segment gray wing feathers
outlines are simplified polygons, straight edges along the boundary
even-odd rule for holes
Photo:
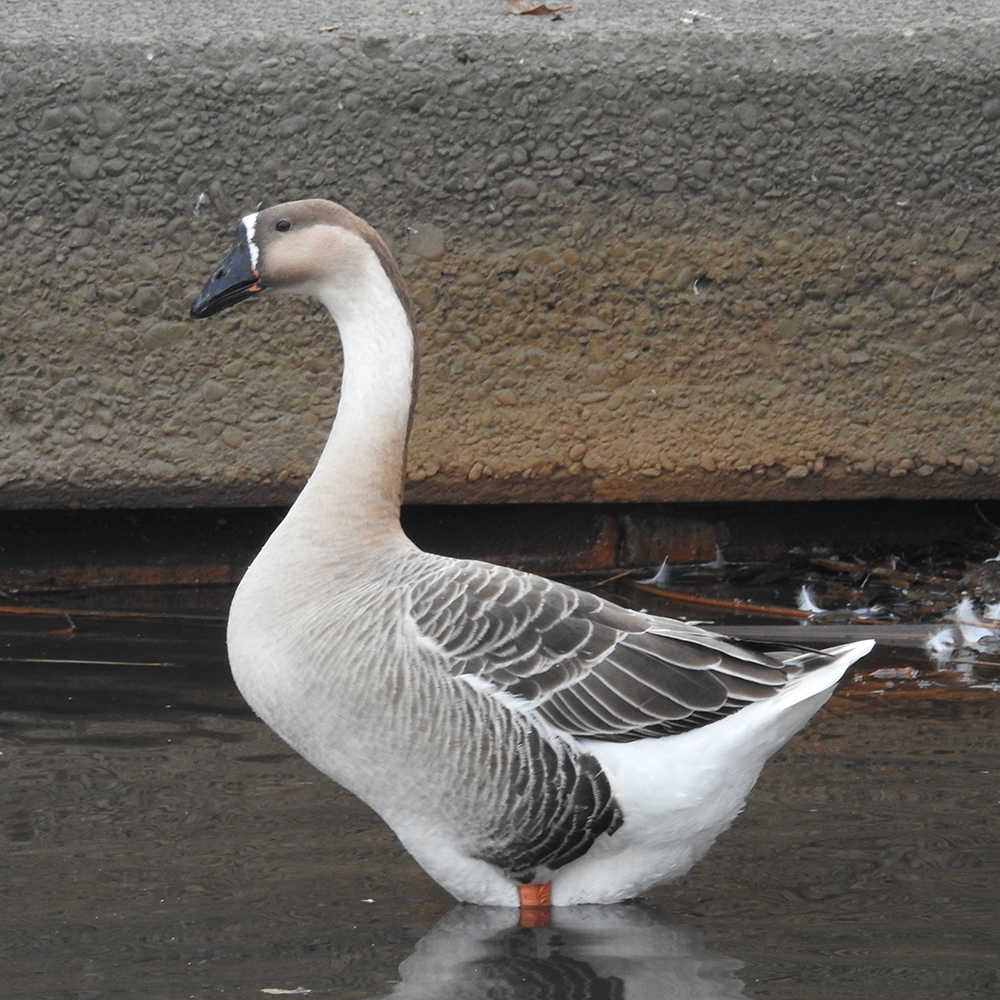
[[[693,626],[658,619],[613,605],[585,592],[507,568],[483,563],[443,560],[413,589],[412,617],[417,630],[448,655],[455,673],[476,676],[523,702],[557,730],[576,736],[618,741],[664,736],[708,724],[752,702],[772,696],[802,667],[782,663],[782,657],[738,646]]]

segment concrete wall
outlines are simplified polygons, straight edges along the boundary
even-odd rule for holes
[[[871,6],[715,3],[701,16],[662,4],[590,3],[553,18],[511,16],[501,0],[356,9],[345,3],[176,3],[166,6],[104,3],[4,4],[0,48],[3,154],[0,176],[0,324],[2,331],[0,506],[271,504],[290,501],[308,473],[335,409],[339,355],[327,316],[308,302],[257,303],[196,324],[185,319],[190,300],[227,246],[236,217],[258,203],[324,195],[341,201],[380,228],[398,252],[417,304],[423,355],[422,392],[411,451],[410,499],[439,502],[996,496],[1000,464],[997,368],[1000,231],[1000,25],[992,2],[949,13],[927,2]]]

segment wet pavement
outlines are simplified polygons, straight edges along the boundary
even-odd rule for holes
[[[519,928],[515,912],[457,906],[417,868],[376,816],[293,754],[248,711],[229,679],[223,644],[228,588],[140,588],[18,596],[20,612],[0,616],[0,835],[3,845],[0,962],[8,996],[58,1000],[261,997],[276,989],[336,998],[629,998],[981,998],[1000,996],[1000,837],[1000,697],[990,635],[935,662],[922,648],[927,632],[948,628],[949,606],[961,587],[948,587],[933,615],[904,614],[896,600],[877,625],[850,623],[871,596],[840,597],[842,607],[803,624],[719,607],[670,605],[620,579],[604,585],[632,604],[806,642],[844,641],[818,629],[884,628],[892,639],[861,664],[839,696],[767,766],[744,814],[689,876],[634,905],[556,910],[552,928]],[[668,586],[715,600],[793,607],[805,571],[816,602],[832,606],[831,570],[816,566],[776,579],[709,567],[678,571]],[[986,614],[990,595],[983,593],[974,613]]]

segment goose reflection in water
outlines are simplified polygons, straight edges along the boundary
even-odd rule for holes
[[[418,944],[413,954],[400,965],[401,982],[381,1000],[572,1000],[726,1000],[743,997],[742,983],[732,975],[743,963],[706,950],[699,930],[674,921],[648,905],[637,903],[599,907],[589,905],[553,909],[551,927],[520,927],[517,910],[461,905],[448,912]]]

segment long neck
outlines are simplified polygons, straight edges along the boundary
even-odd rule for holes
[[[339,547],[360,548],[402,537],[399,521],[414,375],[414,338],[408,315],[384,270],[372,253],[361,278],[348,292],[336,287],[320,287],[315,292],[337,322],[343,347],[344,363],[340,397],[335,423],[312,476],[292,510],[304,513],[320,533],[336,535]]]

